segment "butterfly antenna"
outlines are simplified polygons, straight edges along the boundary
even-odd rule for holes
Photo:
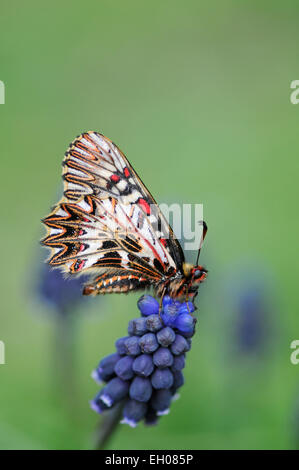
[[[195,266],[199,265],[198,264],[200,254],[203,243],[204,240],[208,229],[207,225],[205,221],[200,221],[199,224],[203,226],[202,236],[201,239],[198,251],[196,262]]]

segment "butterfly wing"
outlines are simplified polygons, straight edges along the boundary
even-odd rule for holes
[[[95,194],[99,199],[104,199],[110,196],[115,198],[124,205],[137,204],[149,218],[149,222],[153,225],[159,238],[170,253],[171,257],[175,260],[177,266],[181,266],[184,259],[184,255],[180,245],[175,237],[171,228],[158,207],[156,202],[122,152],[110,139],[96,132],[89,132],[81,135],[71,144],[65,155],[63,176],[64,182],[64,194],[67,199],[77,201],[82,195]],[[169,238],[170,243],[166,243]]]
[[[137,289],[136,275],[142,284],[159,281],[166,275],[180,270],[184,259],[183,252],[170,227],[153,198],[118,147],[102,135],[91,131],[81,135],[71,144],[65,155],[63,166],[64,196],[44,222],[49,231],[42,243],[52,249],[49,261],[49,265],[61,267],[64,271],[72,274],[95,270],[97,275],[97,287],[100,281],[107,282],[110,290],[115,285],[115,292],[121,287],[123,292],[125,288]],[[113,283],[109,282],[114,278]]]

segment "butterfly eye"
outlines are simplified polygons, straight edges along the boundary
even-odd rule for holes
[[[195,270],[194,274],[194,278],[198,278],[201,277],[202,272],[199,270]]]

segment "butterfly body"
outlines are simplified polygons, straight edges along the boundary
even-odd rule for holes
[[[48,217],[43,220],[49,231],[42,243],[52,250],[48,263],[72,275],[87,274],[95,274],[95,278],[85,286],[83,293],[87,295],[143,290],[152,287],[159,298],[166,293],[175,298],[186,296],[193,298],[200,283],[204,280],[207,271],[200,266],[194,266],[185,262],[183,251],[171,228],[152,197],[124,155],[114,143],[97,132],[88,132],[77,137],[66,152],[63,164],[64,196]]]
[[[192,276],[186,276],[180,273],[176,273],[174,276],[166,277],[163,276],[159,282],[156,282],[151,279],[141,275],[136,275],[119,272],[114,276],[108,273],[106,277],[100,276],[94,280],[93,284],[87,284],[83,291],[83,295],[93,295],[109,293],[114,293],[127,292],[131,290],[142,290],[153,287],[157,296],[160,297],[164,294],[167,294],[174,298],[177,298],[185,296],[193,297],[197,291],[199,283],[203,282],[206,276],[206,271],[202,266],[192,267],[201,274],[195,280]]]

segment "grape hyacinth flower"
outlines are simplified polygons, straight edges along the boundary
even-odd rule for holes
[[[185,356],[191,347],[191,338],[194,334],[196,319],[191,315],[195,308],[191,302],[182,303],[174,300],[167,296],[163,297],[162,308],[159,315],[159,302],[153,297],[149,295],[143,295],[138,302],[138,307],[141,313],[141,317],[130,320],[128,327],[128,335],[117,340],[115,344],[116,352],[102,359],[92,375],[96,382],[106,384],[91,402],[91,408],[97,412],[102,413],[116,406],[122,405],[122,423],[135,427],[142,419],[147,425],[155,424],[161,415],[168,414],[171,403],[177,396],[177,391],[185,383],[182,371],[185,365]]]

